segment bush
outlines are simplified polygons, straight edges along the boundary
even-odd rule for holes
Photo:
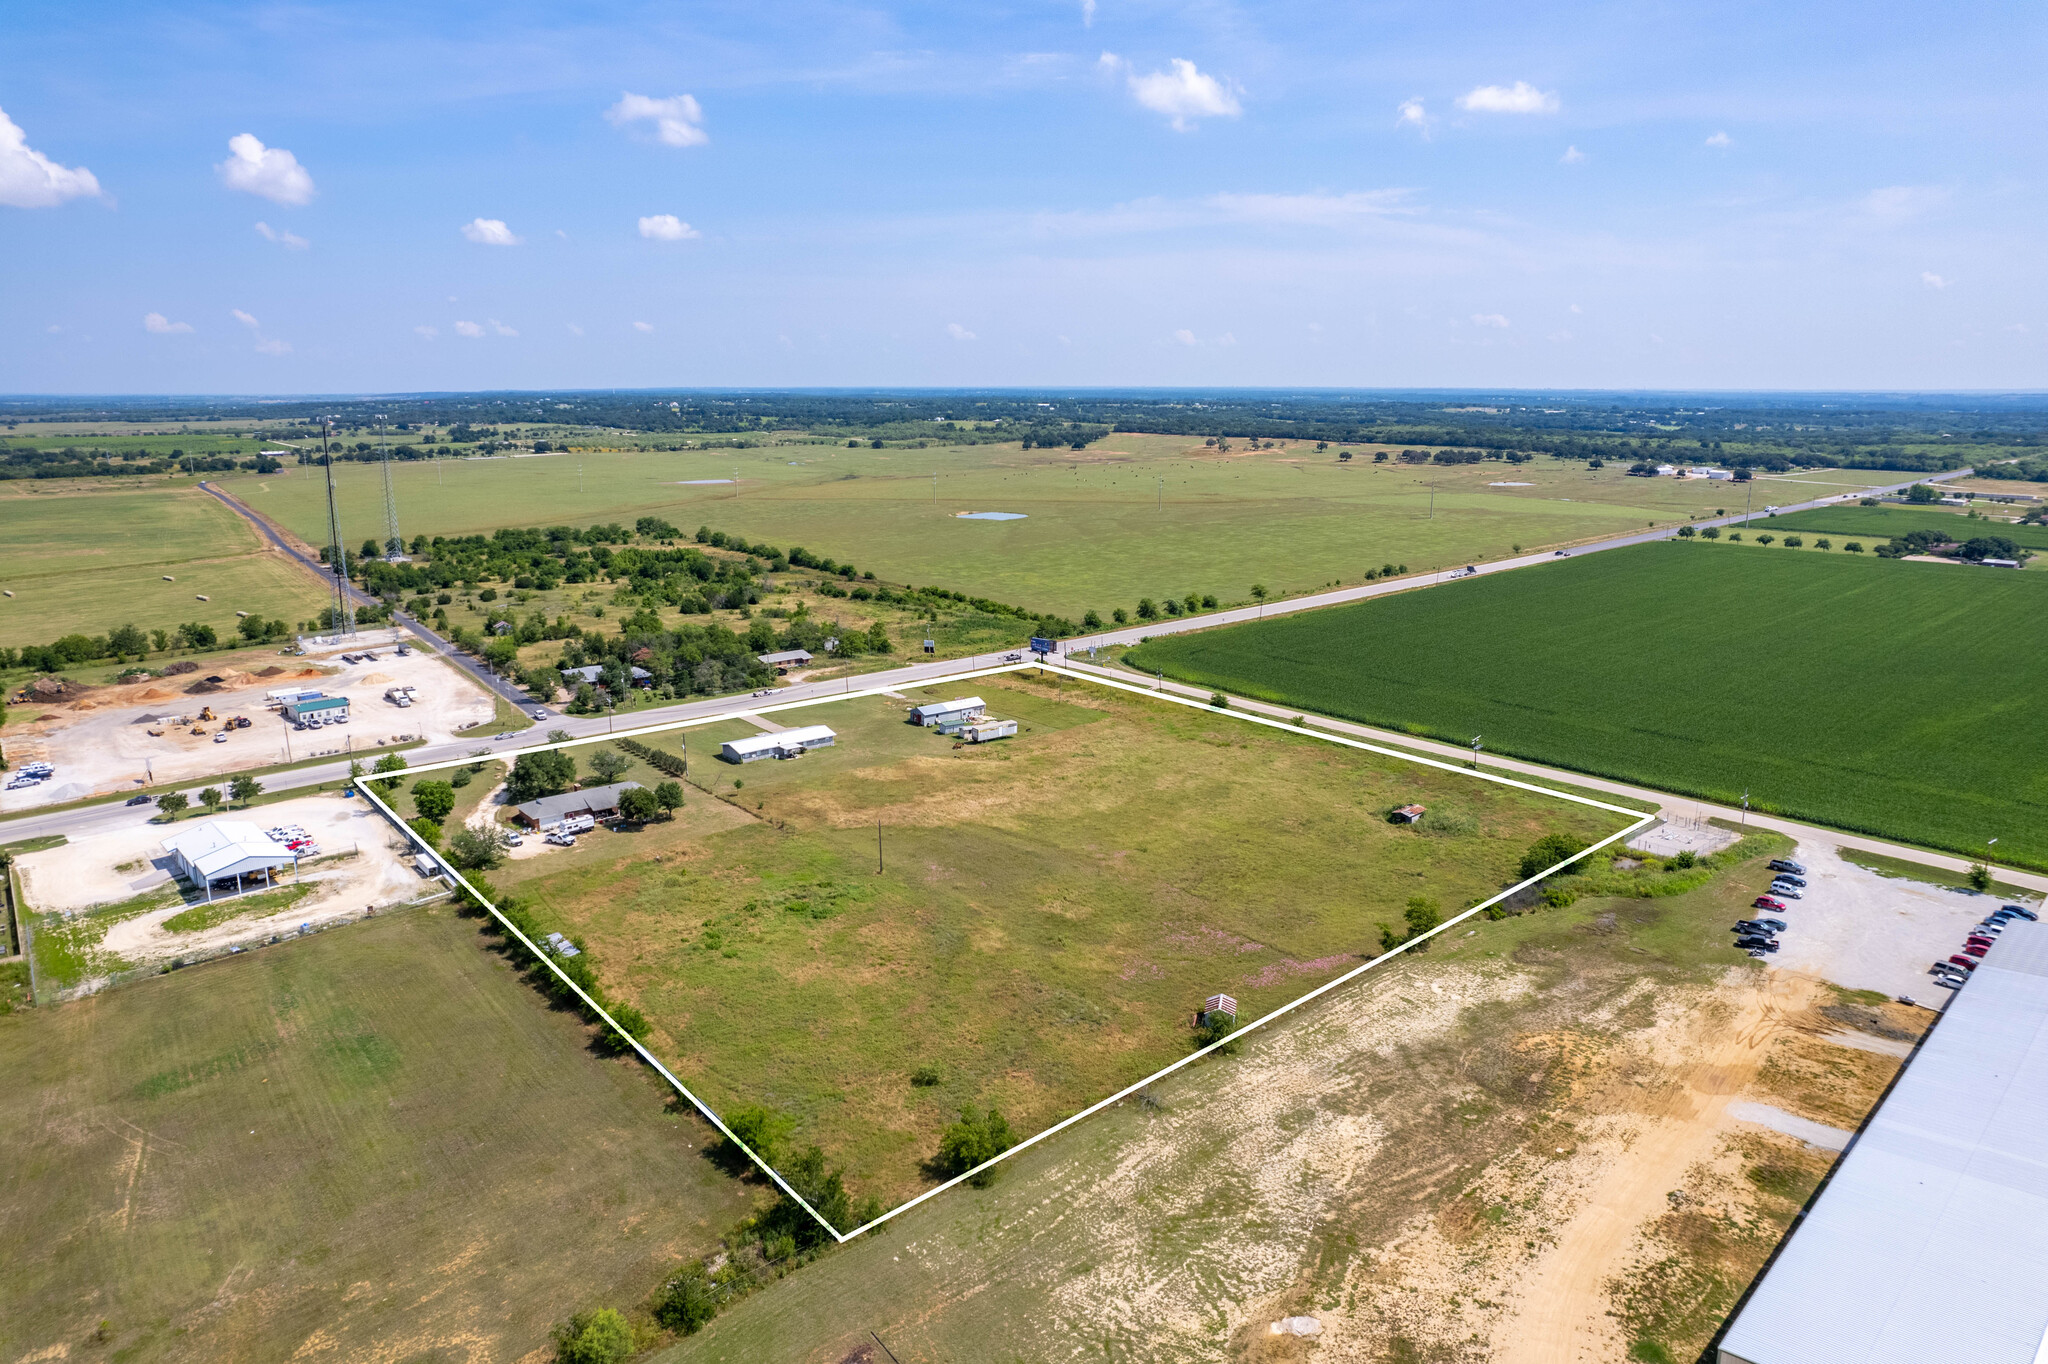
[[[559,751],[525,752],[516,759],[508,781],[508,796],[511,802],[517,804],[564,791],[575,779],[575,762],[568,754]]]
[[[1690,848],[1679,852],[1671,858],[1668,865],[1673,869],[1688,869],[1694,867],[1698,861],[1695,854]]]
[[[423,818],[437,822],[445,820],[452,811],[454,800],[454,788],[448,781],[428,779],[417,782],[413,789],[413,801],[416,813]]]
[[[1229,705],[1228,699],[1223,693],[1215,692],[1209,699],[1209,705],[1214,708],[1227,709]]]
[[[567,1325],[555,1328],[556,1364],[622,1364],[635,1352],[633,1332],[630,1325],[615,1308],[603,1308],[596,1311],[576,1314]]]
[[[910,1082],[913,1087],[934,1087],[942,1083],[943,1077],[941,1072],[936,1066],[926,1065],[918,1068],[911,1073]]]
[[[670,1279],[659,1291],[653,1309],[653,1314],[659,1325],[683,1335],[693,1334],[714,1318],[719,1306],[719,1294],[700,1261],[689,1265]]]
[[[1583,851],[1588,846],[1585,842],[1571,835],[1559,833],[1551,833],[1537,840],[1524,855],[1519,868],[1520,878],[1525,880],[1543,873],[1548,868]],[[1565,868],[1557,874],[1571,875],[1572,868]]]
[[[936,1163],[948,1177],[954,1177],[997,1157],[1014,1144],[1014,1135],[1006,1120],[994,1107],[981,1114],[969,1106],[962,1109],[960,1120],[947,1128],[942,1136]],[[969,1181],[974,1187],[987,1188],[995,1182],[998,1170],[991,1168],[977,1174]]]
[[[457,830],[449,839],[446,851],[450,862],[460,871],[477,871],[494,869],[502,863],[504,856],[502,840],[494,829],[486,833],[465,826]]]
[[[1992,883],[1992,876],[1988,867],[1981,863],[1973,863],[1969,869],[1967,876],[1970,887],[1978,891],[1988,891]]]
[[[407,827],[419,836],[429,848],[438,850],[443,832],[443,827],[440,822],[424,817],[419,817],[409,821]]]
[[[622,792],[619,799],[619,809],[623,819],[637,823],[645,823],[657,817],[662,808],[655,792],[641,785]]]
[[[1803,547],[1804,543],[1803,538],[1798,535],[1789,535],[1784,538],[1783,544],[1789,548],[1798,548]]]

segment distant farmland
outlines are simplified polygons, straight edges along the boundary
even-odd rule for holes
[[[2048,782],[2038,758],[2048,750],[2048,709],[2037,684],[2048,655],[2048,575],[1662,542],[1347,607],[1150,642],[1128,656],[1133,665],[1185,681],[1463,744],[1481,734],[1487,749],[1730,803],[1748,791],[1754,807],[1966,854],[1984,855],[1990,837],[2002,862],[2048,869]]]
[[[1961,511],[1939,511],[1889,506],[1879,507],[1833,506],[1766,518],[1755,524],[1757,529],[1809,532],[1866,538],[1869,548],[1917,530],[1935,531],[1961,542],[1980,536],[2000,536],[2038,552],[2048,551],[2048,526],[2026,525],[1967,518]]]

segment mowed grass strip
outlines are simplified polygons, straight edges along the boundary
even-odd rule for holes
[[[980,678],[971,685],[995,715],[1022,722],[1017,738],[971,747],[904,723],[907,704],[959,695],[965,686],[779,712],[781,724],[829,724],[839,742],[798,760],[733,767],[709,761],[719,739],[755,732],[739,723],[691,733],[692,778],[717,781],[723,829],[701,823],[710,802],[694,788],[683,821],[589,836],[551,868],[554,854],[516,862],[492,880],[591,949],[606,987],[640,1007],[655,1026],[654,1047],[716,1109],[761,1103],[796,1119],[795,1144],[822,1146],[856,1191],[896,1203],[933,1182],[923,1166],[963,1104],[998,1106],[1020,1134],[1038,1131],[1189,1052],[1191,1015],[1211,993],[1233,994],[1247,1023],[1381,952],[1380,925],[1403,931],[1409,899],[1425,897],[1450,915],[1507,885],[1530,842],[1554,829],[1592,841],[1630,822],[1621,815],[1250,725],[1231,717],[1066,682]],[[1431,809],[1422,827],[1389,825],[1388,808],[1414,800]],[[936,1083],[911,1083],[928,1066]]]
[[[1968,855],[1984,855],[1993,837],[1998,861],[2048,868],[2048,705],[2034,681],[2048,662],[2048,576],[1666,542],[1644,545],[1353,606],[1150,642],[1130,654],[1132,665],[1184,681],[1463,744],[1480,734],[1486,749],[1729,803],[1748,793],[1755,808]]]
[[[9,1154],[0,1178],[0,1357],[218,1361],[293,1359],[520,1359],[545,1350],[551,1323],[598,1302],[637,1302],[672,1264],[705,1252],[753,1196],[702,1156],[706,1125],[667,1112],[668,1091],[644,1067],[591,1055],[588,1029],[519,980],[469,921],[436,909],[383,918],[69,1003],[0,1016],[0,1144]]]

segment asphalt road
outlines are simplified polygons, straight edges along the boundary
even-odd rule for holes
[[[1362,600],[1457,580],[1444,573],[1394,579],[1258,606],[1150,622],[1063,642],[1062,649],[1073,667],[1089,666],[1074,656],[1089,648],[1134,644],[1146,637],[1202,629]],[[882,672],[776,689],[764,704],[823,698],[861,688],[899,689],[1001,665],[1002,653],[920,662]],[[151,809],[113,804],[45,814],[26,813],[0,822],[4,842],[59,832],[73,838],[149,818]],[[553,716],[535,729],[493,740],[459,740],[408,751],[408,761],[416,765],[462,757],[483,748],[502,754],[543,742],[539,730],[561,730],[578,739],[614,732],[613,716]],[[1741,812],[1537,764],[1487,758],[1486,765],[1672,806],[1736,818]],[[1790,833],[1957,869],[1967,866],[1962,860],[1752,813],[1749,821]],[[724,696],[634,712],[616,732],[731,712],[748,698]],[[404,627],[525,711],[535,704],[416,620],[404,619]],[[1316,720],[1324,728],[1438,756],[1469,757],[1465,750],[1333,720]],[[345,777],[349,764],[344,760],[262,778],[267,792],[308,788]],[[206,490],[255,524],[265,536],[312,572],[326,577],[324,565],[295,549],[262,518],[215,487]],[[1778,512],[1804,510],[1968,474],[1968,469],[1777,507]],[[1640,532],[1573,548],[1573,556],[1673,537],[1672,529]],[[1535,567],[1557,561],[1551,552],[1476,565],[1478,575]],[[1233,698],[1233,706],[1289,719],[1296,712]],[[2048,891],[2048,879],[2002,869],[2006,879]],[[1769,513],[1760,511],[1691,525],[1738,525]],[[1165,683],[1165,690],[1206,698],[1207,691]],[[202,778],[179,788],[195,792],[210,781]],[[1126,671],[1096,670],[1128,681],[1134,676]],[[351,587],[360,601],[372,600]]]

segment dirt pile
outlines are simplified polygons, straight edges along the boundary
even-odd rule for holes
[[[182,660],[168,665],[161,670],[161,675],[166,677],[190,673],[198,671],[198,665],[188,660]]]
[[[27,689],[33,702],[59,702],[78,699],[86,695],[90,688],[69,679],[52,676],[44,676],[35,680]]]
[[[272,665],[254,673],[257,678],[272,678],[283,674],[286,670],[278,665]]]

